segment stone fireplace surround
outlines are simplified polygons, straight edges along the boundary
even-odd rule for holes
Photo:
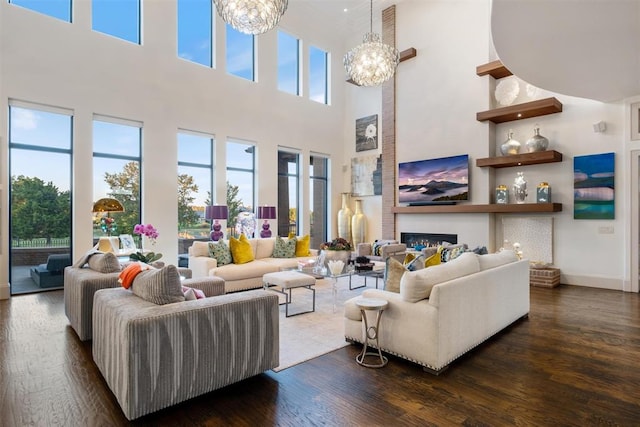
[[[446,242],[453,244],[457,244],[458,242],[457,234],[428,233],[410,232],[400,232],[401,239],[401,243],[405,243],[408,248],[414,248],[415,245],[436,246]]]

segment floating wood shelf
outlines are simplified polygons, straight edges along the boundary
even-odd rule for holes
[[[504,66],[500,60],[496,60],[476,67],[476,73],[478,76],[491,75],[493,78],[498,79],[510,76],[512,75],[511,71]]]
[[[545,151],[537,152],[486,158],[476,159],[476,167],[485,167],[500,168],[531,165],[549,163],[561,162],[563,158],[563,154],[553,150],[549,150]]]
[[[397,214],[428,214],[467,213],[539,213],[562,212],[562,203],[528,203],[526,204],[493,204],[475,205],[471,204],[449,205],[411,206],[398,207],[393,207],[392,211]]]
[[[485,111],[477,113],[477,121],[490,121],[494,123],[501,123],[516,120],[534,117],[562,112],[563,106],[561,102],[554,97],[523,103],[509,106]]]

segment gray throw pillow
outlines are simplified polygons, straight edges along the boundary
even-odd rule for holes
[[[108,252],[106,253],[97,253],[90,256],[87,262],[90,269],[97,271],[101,273],[108,273],[119,272],[121,269],[120,264],[117,258],[113,253]]]
[[[277,236],[275,240],[274,248],[273,253],[273,258],[295,258],[296,242],[297,242],[296,238],[289,239],[285,240],[281,237]]]
[[[222,239],[216,243],[214,242],[209,242],[209,256],[217,260],[217,266],[221,266],[233,263],[230,249],[228,245]]]
[[[177,267],[173,265],[169,265],[160,269],[153,269],[140,272],[135,278],[131,288],[134,294],[141,298],[153,303],[160,305],[184,301],[185,299],[182,289],[179,273]]]

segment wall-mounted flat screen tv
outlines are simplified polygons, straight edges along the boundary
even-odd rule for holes
[[[446,203],[452,203],[469,200],[468,182],[469,178],[469,159],[467,154],[449,157],[399,163],[398,180],[399,202],[415,205]]]

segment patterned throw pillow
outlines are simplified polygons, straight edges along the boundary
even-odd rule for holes
[[[234,264],[244,264],[250,262],[254,260],[253,250],[249,241],[245,235],[241,233],[240,240],[233,237],[230,238],[229,246],[231,251],[231,256]]]
[[[389,242],[381,242],[375,241],[372,245],[372,255],[377,256],[382,256],[381,252],[381,248],[389,244]]]
[[[209,255],[217,260],[217,266],[221,266],[233,263],[232,262],[231,252],[229,247],[222,239],[217,243],[213,242],[209,242]]]
[[[273,253],[273,258],[294,258],[296,249],[296,238],[284,240],[282,237],[277,236],[275,241]]]
[[[176,266],[169,265],[161,269],[152,269],[138,273],[134,280],[131,288],[134,294],[139,297],[155,304],[161,305],[178,302],[185,301],[185,297],[182,288],[179,273]]]
[[[105,253],[96,253],[90,256],[87,262],[90,269],[97,271],[101,273],[111,273],[120,271],[121,267],[116,255],[110,252]]]
[[[400,292],[400,282],[403,275],[407,270],[399,261],[392,257],[386,259],[386,264],[384,276],[384,290],[387,291],[398,293]]]
[[[405,268],[409,271],[414,271],[419,270],[425,268],[425,260],[423,254],[421,253],[417,255],[411,253],[407,253],[404,260],[403,264]]]
[[[461,255],[462,253],[466,252],[468,248],[467,244],[456,244],[458,245],[442,246],[438,246],[438,252],[440,255],[441,262],[445,263],[454,259]]]

